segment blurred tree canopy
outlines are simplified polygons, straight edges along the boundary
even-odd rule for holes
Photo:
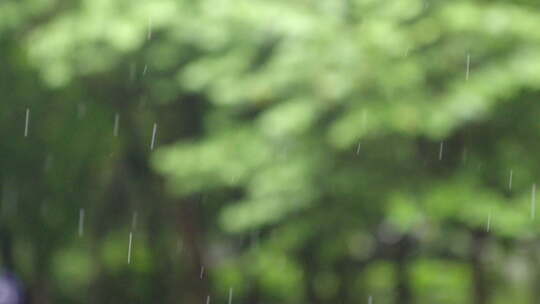
[[[333,1],[187,0],[130,1],[126,0],[36,0],[0,2],[0,171],[1,195],[0,224],[1,266],[21,277],[30,303],[284,303],[508,303],[536,303],[540,295],[539,227],[536,211],[536,185],[539,181],[540,49],[540,6],[536,1],[348,0]]]

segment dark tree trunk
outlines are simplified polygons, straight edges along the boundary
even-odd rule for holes
[[[474,231],[472,235],[470,250],[470,262],[472,266],[473,290],[473,304],[485,304],[489,303],[489,299],[488,284],[485,271],[483,260],[485,253],[485,247],[487,238],[487,234],[483,231]]]
[[[12,245],[12,237],[11,232],[6,228],[1,226],[0,231],[1,253],[2,261],[4,266],[6,270],[11,271],[15,271],[15,267],[13,258]]]
[[[317,242],[314,240],[310,240],[300,252],[303,270],[305,275],[304,286],[308,302],[314,304],[320,304],[315,288],[315,283],[316,271],[318,267],[312,253],[316,250]]]
[[[397,281],[396,290],[395,297],[396,295],[395,302],[397,304],[412,304],[412,294],[409,282],[410,282],[409,274],[408,269],[408,259],[410,252],[412,246],[411,241],[408,237],[404,237],[397,243],[396,264],[396,277]]]
[[[362,273],[363,267],[363,263],[361,267],[359,263],[354,263],[348,259],[341,259],[336,265],[336,272],[340,278],[340,282],[337,297],[337,303],[351,303],[351,284],[354,279],[354,274]]]
[[[179,201],[178,223],[179,231],[183,237],[184,243],[184,251],[189,265],[186,273],[187,277],[182,280],[190,286],[182,286],[182,290],[189,291],[189,294],[184,293],[186,296],[185,301],[178,301],[184,303],[204,303],[205,299],[208,294],[208,269],[204,264],[202,244],[203,244],[201,226],[198,221],[199,216],[195,199],[187,199]],[[204,272],[201,279],[201,267],[204,267]]]

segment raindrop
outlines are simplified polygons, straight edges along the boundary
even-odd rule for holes
[[[84,208],[81,208],[79,211],[79,220],[78,233],[79,237],[82,237],[84,232],[84,222],[85,212]]]
[[[117,113],[116,112],[115,116],[113,132],[113,134],[116,138],[118,136],[118,132],[119,124],[120,115]]]
[[[29,108],[26,108],[26,113],[25,124],[24,137],[27,137],[28,136],[29,122],[30,116],[30,112]]]
[[[204,274],[204,266],[201,266],[200,273],[200,279],[202,279]]]
[[[510,192],[512,189],[513,173],[513,170],[510,170],[509,179],[509,183],[508,185]]]
[[[470,55],[468,52],[467,56],[466,65],[466,78],[467,82],[469,80],[470,64]]]
[[[373,301],[372,296],[369,296],[368,299],[368,304],[372,304],[373,303],[372,299]]]
[[[206,299],[206,304],[210,304],[210,295],[208,295]]]
[[[233,288],[231,288],[233,287],[229,288],[229,291],[228,304],[231,304],[232,302],[233,292]]]
[[[535,220],[535,213],[536,203],[535,196],[536,188],[536,184],[533,184],[532,188],[531,197],[531,219]]]
[[[145,65],[143,71],[142,75],[144,76],[146,73],[148,68],[147,65]]]
[[[152,21],[151,17],[148,17],[148,25],[147,40],[150,40],[152,36]]]
[[[131,262],[131,258],[132,244],[132,232],[130,232],[129,237],[128,253],[127,260],[128,264],[132,263]]]
[[[356,154],[359,155],[360,150],[361,146],[361,142],[360,144],[359,142],[356,150]]]
[[[153,150],[154,149],[156,136],[157,130],[157,123],[154,123],[153,127],[151,143],[151,150]]]
[[[440,145],[439,154],[439,158],[437,159],[442,160],[443,155],[444,143],[445,142],[441,142]]]
[[[491,224],[491,211],[490,209],[488,216],[487,222],[487,226],[486,228],[487,232],[490,232]]]

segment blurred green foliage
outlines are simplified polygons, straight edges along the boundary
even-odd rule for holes
[[[0,175],[1,181],[0,238],[2,266],[22,276],[31,303],[202,303],[209,295],[213,302],[256,303],[367,303],[370,296],[374,303],[535,303],[540,272],[536,187],[539,178],[540,52],[540,5],[534,1],[352,0],[329,1],[185,0],[130,1],[126,0],[36,0],[0,2]],[[81,210],[85,212],[84,233],[78,235]],[[26,110],[30,113],[28,136],[24,136]],[[130,232],[133,236],[132,249],[128,249]]]

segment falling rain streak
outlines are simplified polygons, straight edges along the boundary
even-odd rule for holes
[[[79,237],[82,237],[84,232],[84,222],[85,212],[84,208],[81,208],[79,211],[79,218],[78,233]]]
[[[29,126],[30,112],[29,108],[26,109],[25,127],[24,133],[24,137],[27,137],[28,135]]]
[[[147,40],[150,40],[152,36],[152,21],[151,17],[148,17],[148,25]]]
[[[356,153],[358,156],[360,151],[361,145],[359,142],[356,150]]]
[[[200,275],[200,279],[202,279],[204,274],[204,266],[201,266]]]
[[[210,295],[208,295],[206,300],[206,304],[210,304]]]
[[[535,198],[536,188],[536,184],[533,184],[532,188],[531,199],[531,219],[535,220],[535,214],[536,202]]]
[[[118,113],[116,113],[115,116],[113,132],[113,134],[116,138],[118,135],[119,121],[120,117]]]
[[[442,160],[443,155],[444,143],[445,142],[441,142],[440,145],[439,154],[439,158],[437,159]]]
[[[131,263],[131,259],[132,243],[132,232],[130,232],[129,237],[128,254],[127,259],[127,263],[129,264]]]
[[[510,170],[509,179],[509,181],[508,185],[510,192],[512,189],[513,173],[513,170]]]
[[[372,304],[373,303],[372,298],[372,296],[369,296],[368,299],[368,304]]]
[[[229,293],[228,304],[231,304],[232,302],[233,292],[233,288],[229,288]]]
[[[150,147],[152,151],[154,149],[156,136],[157,130],[157,123],[154,123],[153,127],[151,143],[151,146]]]
[[[488,232],[490,232],[491,224],[491,214],[492,214],[490,210],[489,212],[487,221],[487,225],[486,230]]]
[[[467,54],[466,70],[466,78],[467,82],[469,80],[470,64],[470,54]]]

